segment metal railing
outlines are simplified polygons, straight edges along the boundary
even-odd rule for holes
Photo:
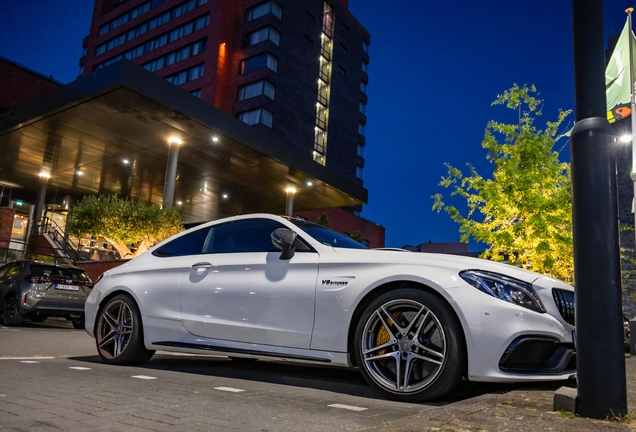
[[[53,241],[56,246],[54,249],[74,261],[86,260],[90,260],[90,254],[81,250],[79,244],[70,239],[64,229],[52,219],[48,217],[44,217],[41,221],[35,224],[35,232],[42,235],[48,235],[51,241]]]

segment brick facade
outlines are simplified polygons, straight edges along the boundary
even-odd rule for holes
[[[130,260],[115,260],[111,261],[84,261],[76,262],[75,265],[85,270],[86,273],[93,282],[97,281],[98,278],[106,271],[128,262]]]
[[[264,0],[220,0],[210,1],[174,19],[99,55],[96,54],[96,47],[183,3],[179,0],[168,0],[120,26],[100,36],[99,27],[143,4],[147,0],[132,0],[122,3],[112,0],[95,0],[91,31],[85,42],[86,54],[81,60],[84,66],[84,74],[91,74],[98,65],[198,17],[210,13],[210,25],[133,59],[137,64],[143,64],[203,38],[207,40],[206,51],[156,71],[158,75],[165,77],[202,63],[204,67],[204,76],[181,85],[184,90],[191,91],[201,89],[201,98],[234,115],[256,108],[265,108],[273,114],[273,125],[271,129],[263,125],[254,125],[260,132],[269,134],[285,145],[297,148],[311,160],[314,147],[314,129],[316,125],[316,109],[324,0],[275,0],[283,9],[282,20],[270,13],[246,23],[246,10]],[[366,116],[359,111],[360,102],[367,103],[367,97],[360,89],[361,81],[368,82],[368,76],[362,69],[362,61],[369,62],[369,55],[362,50],[363,42],[370,43],[370,35],[348,10],[348,0],[328,1],[334,11],[333,60],[332,64],[326,166],[361,185],[363,181],[356,176],[356,167],[364,167],[364,159],[357,154],[358,144],[365,145],[364,137],[358,133],[358,123],[366,124]],[[265,78],[276,86],[275,101],[263,95],[241,101],[236,100],[239,86],[257,81]],[[275,72],[265,67],[244,74],[240,73],[241,60],[266,52],[277,58],[279,69]],[[247,33],[270,25],[280,33],[280,44],[267,40],[245,48],[244,38]]]
[[[61,84],[36,72],[30,70],[14,63],[6,59],[0,57],[0,112],[8,110],[23,104],[56,88],[61,86]]]
[[[381,248],[385,246],[385,227],[369,220],[357,216],[353,213],[340,208],[328,208],[324,209],[306,211],[294,212],[294,216],[302,217],[311,222],[317,222],[319,218],[323,213],[327,215],[330,228],[338,232],[350,235],[358,229],[366,241],[367,239],[369,248]]]
[[[11,208],[4,207],[0,207],[0,248],[8,248],[11,240],[11,236],[13,227],[15,214],[15,210]]]

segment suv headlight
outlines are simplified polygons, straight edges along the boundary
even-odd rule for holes
[[[485,271],[473,270],[467,270],[459,273],[460,277],[479,290],[496,298],[527,308],[540,313],[545,313],[546,311],[542,303],[531,284],[524,282],[498,274]]]

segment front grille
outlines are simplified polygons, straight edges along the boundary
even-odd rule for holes
[[[575,309],[574,292],[553,288],[552,292],[555,303],[563,319],[568,323],[573,326],[575,326]]]

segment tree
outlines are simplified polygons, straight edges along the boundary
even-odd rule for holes
[[[350,238],[360,243],[362,243],[364,239],[364,238],[360,230],[355,230],[350,236]]]
[[[433,209],[438,211],[445,210],[453,220],[460,225],[461,241],[468,241],[470,237],[489,246],[481,257],[495,261],[506,261],[510,264],[549,275],[569,282],[573,281],[572,227],[571,212],[571,184],[569,164],[560,161],[558,152],[554,150],[559,128],[571,111],[560,111],[556,121],[547,122],[544,130],[537,129],[533,124],[536,118],[541,115],[542,100],[538,99],[536,87],[514,85],[496,98],[492,105],[503,105],[517,112],[518,121],[515,125],[492,121],[488,123],[482,145],[488,151],[487,158],[494,166],[491,179],[482,177],[472,165],[468,164],[469,175],[465,176],[460,170],[446,163],[449,174],[441,179],[440,186],[452,189],[451,195],[465,199],[468,209],[467,215],[463,216],[456,207],[445,203],[441,194],[432,195],[434,201]]]
[[[329,228],[330,226],[329,220],[327,214],[323,212],[318,218],[317,223],[319,225]]]
[[[86,196],[70,210],[67,219],[66,229],[69,234],[79,237],[102,237],[114,246],[122,258],[133,258],[139,255],[155,244],[183,230],[181,218],[177,211],[163,209],[155,204],[148,206],[140,201],[135,202],[128,199],[121,199],[114,195],[109,196]],[[137,249],[134,254],[127,245],[136,245]]]

